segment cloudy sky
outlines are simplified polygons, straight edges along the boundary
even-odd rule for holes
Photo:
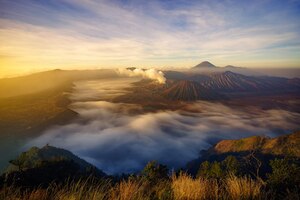
[[[81,68],[138,66],[149,67],[190,67],[204,60],[208,60],[219,66],[223,66],[229,64],[248,67],[300,67],[300,0],[264,0],[242,1],[226,0],[222,1],[206,0],[153,0],[149,1],[135,0],[52,0],[0,0],[0,76],[7,76],[53,68]]]

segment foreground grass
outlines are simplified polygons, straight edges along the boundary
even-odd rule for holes
[[[174,199],[200,199],[218,199],[219,191],[219,186],[216,180],[210,180],[201,178],[195,179],[194,179],[189,176],[185,174],[181,174],[181,175],[177,177],[173,176],[172,180],[172,184],[173,194]]]
[[[260,182],[256,180],[254,180],[248,177],[236,178],[238,177],[230,175],[226,180],[225,186],[229,196],[232,199],[258,199],[264,196],[266,194],[263,194],[263,189],[264,185]]]
[[[260,182],[247,177],[237,177],[232,175],[220,181],[213,179],[193,178],[185,174],[181,174],[178,176],[173,176],[168,180],[152,184],[144,180],[136,178],[124,180],[114,184],[108,180],[94,182],[90,180],[74,182],[69,182],[68,184],[60,185],[53,184],[46,188],[38,188],[31,190],[9,187],[4,187],[0,192],[0,199],[17,200],[70,200],[82,200],[86,199],[91,200],[125,200],[164,199],[187,200],[216,199],[230,199],[234,200],[239,199],[276,199],[274,195],[269,191],[267,191],[264,185]],[[285,197],[287,199],[297,199],[300,195],[290,192],[289,196]]]

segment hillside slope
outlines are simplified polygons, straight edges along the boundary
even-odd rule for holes
[[[249,92],[258,91],[291,90],[298,89],[299,91],[300,80],[294,79],[293,81],[289,79],[285,78],[274,77],[262,76],[257,77],[253,76],[247,76],[240,74],[234,73],[230,71],[227,71],[222,73],[214,73],[208,75],[210,79],[201,82],[201,85],[208,89],[211,89],[222,92]]]
[[[12,164],[7,168],[7,172],[18,171],[20,167],[22,171],[34,168],[42,167],[43,163],[47,163],[63,161],[71,161],[75,164],[79,166],[79,171],[83,172],[90,168],[90,169],[94,168],[97,169],[94,166],[82,159],[78,157],[71,152],[64,149],[59,148],[47,145],[45,145],[45,146],[41,148],[35,147],[30,148],[28,151],[22,153],[15,159],[9,162]],[[103,171],[98,170],[100,174],[104,175]]]
[[[197,159],[193,160],[187,164],[186,168],[190,173],[195,174],[199,168],[200,164],[205,161],[220,161],[224,160],[227,156],[232,155],[234,156],[243,162],[248,159],[249,155],[255,154],[257,158],[266,164],[270,160],[278,157],[279,158],[287,156],[295,158],[300,159],[300,131],[293,132],[294,133],[273,138],[266,137],[262,136],[254,136],[246,138],[235,140],[223,140],[219,142],[207,150],[201,151],[201,154]]]
[[[300,131],[294,132],[296,133],[281,136],[274,138],[270,138],[262,136],[255,136],[238,140],[223,140],[219,142],[205,153],[205,156],[209,156],[219,154],[244,152],[257,151],[263,154],[282,155],[288,155],[298,157],[300,157]]]
[[[4,169],[7,159],[8,159],[17,155],[17,150],[24,144],[25,140],[31,137],[42,133],[47,128],[53,125],[69,123],[68,122],[78,115],[77,113],[69,109],[68,106],[71,102],[68,97],[69,93],[72,92],[73,85],[73,81],[86,79],[105,78],[116,76],[116,73],[112,70],[55,70],[42,72],[25,76],[12,78],[0,79],[0,165],[0,172]]]
[[[51,89],[58,87],[67,83],[71,83],[78,80],[91,79],[103,78],[116,77],[117,75],[114,70],[61,70],[57,69],[55,70],[47,71],[19,77],[11,78],[0,79],[0,98],[4,98],[16,96],[36,93]]]
[[[22,153],[15,159],[10,161],[11,165],[7,169],[5,173],[0,176],[0,189],[4,184],[8,186],[12,185],[25,187],[36,186],[42,187],[50,184],[57,183],[64,183],[64,181],[75,180],[80,180],[83,178],[99,178],[107,176],[106,174],[91,164],[80,158],[75,155],[69,151],[47,145],[41,148],[33,147],[27,151]]]

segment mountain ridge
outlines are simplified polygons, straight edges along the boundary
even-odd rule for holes
[[[6,171],[9,172],[17,171],[21,169],[22,170],[28,170],[34,168],[40,167],[43,163],[67,161],[70,161],[79,166],[79,170],[80,172],[84,172],[88,169],[97,169],[98,173],[102,175],[103,176],[106,174],[100,170],[99,170],[94,166],[86,161],[75,155],[71,152],[67,150],[60,148],[54,147],[47,144],[43,147],[41,148],[35,147],[31,147],[30,149],[26,151],[21,153],[16,159],[10,161],[10,165],[7,169]]]
[[[237,140],[223,140],[219,142],[207,151],[209,155],[226,153],[231,152],[253,151],[256,150],[261,152],[265,154],[284,155],[289,155],[297,157],[300,157],[300,131],[296,131],[295,133],[279,136],[280,137],[271,138],[263,136],[254,136]]]
[[[222,140],[218,142],[207,150],[202,150],[199,157],[191,161],[187,164],[186,168],[190,173],[195,174],[199,167],[200,163],[207,161],[215,161],[222,160],[228,156],[234,156],[241,160],[245,159],[251,155],[255,154],[258,158],[266,162],[271,159],[284,157],[286,156],[293,157],[299,159],[300,157],[300,129],[290,134],[283,135],[276,137],[272,138],[258,135],[239,139],[231,140]]]

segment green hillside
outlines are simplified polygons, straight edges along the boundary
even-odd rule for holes
[[[27,152],[23,152],[15,159],[10,161],[10,165],[7,170],[7,172],[12,173],[12,172],[21,170],[24,171],[32,169],[37,168],[43,167],[43,165],[47,165],[48,163],[52,163],[64,161],[70,161],[77,165],[78,167],[78,171],[82,172],[86,172],[87,170],[96,169],[94,166],[70,152],[64,149],[58,148],[51,146],[47,145],[41,148],[35,147],[30,148]],[[102,171],[98,170],[97,171],[103,176],[105,175]]]

